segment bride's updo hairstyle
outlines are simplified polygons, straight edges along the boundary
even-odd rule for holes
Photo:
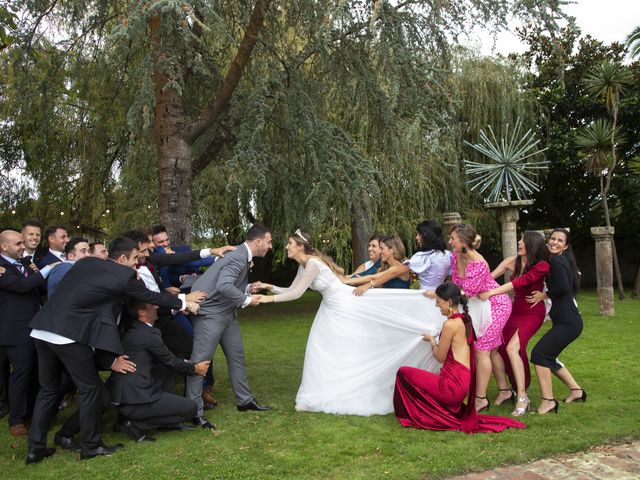
[[[474,228],[469,224],[462,223],[456,225],[450,230],[450,234],[455,232],[458,237],[462,243],[466,246],[475,250],[479,248],[482,240],[481,236],[477,234]],[[467,253],[464,249],[462,253]]]
[[[335,264],[332,258],[315,248],[312,243],[311,237],[308,233],[300,231],[300,228],[288,236],[298,245],[303,247],[304,253],[318,258],[322,261],[335,273],[339,275],[344,275],[344,269]]]
[[[468,302],[467,297],[463,295],[459,287],[451,282],[440,284],[436,289],[434,294],[446,301],[452,300],[451,301],[453,305],[458,305],[460,311],[463,315],[462,319],[465,325],[467,338],[469,338],[473,330],[471,319],[468,313]]]

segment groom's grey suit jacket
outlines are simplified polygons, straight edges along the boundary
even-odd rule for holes
[[[235,316],[236,308],[241,307],[248,297],[246,290],[248,282],[248,252],[246,244],[241,244],[233,251],[225,253],[224,257],[217,260],[192,286],[192,291],[204,291],[209,295],[200,305],[199,314],[206,317],[217,316],[227,317],[229,315]]]
[[[197,362],[211,358],[220,341],[227,360],[232,388],[236,396],[237,405],[244,405],[253,400],[253,396],[249,388],[244,356],[244,349],[237,320],[236,309],[248,301],[249,296],[245,291],[247,286],[249,250],[245,244],[240,244],[234,251],[228,252],[211,266],[192,286],[192,291],[206,291],[209,296],[200,305],[199,313],[193,318],[194,339],[191,360]],[[188,376],[187,381],[187,394],[196,404],[198,408],[197,416],[203,416],[202,381],[198,376]]]

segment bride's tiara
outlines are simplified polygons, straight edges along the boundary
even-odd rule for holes
[[[300,229],[297,229],[294,233],[295,237],[296,236],[306,243],[310,242],[309,241],[302,233]]]

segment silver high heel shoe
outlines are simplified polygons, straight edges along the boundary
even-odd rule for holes
[[[519,417],[517,416],[522,416],[529,411],[529,406],[530,402],[527,396],[523,397],[517,397],[517,403],[523,403],[526,405],[523,407],[517,407],[512,411],[511,415],[514,416]]]

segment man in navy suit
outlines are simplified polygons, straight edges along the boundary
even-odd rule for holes
[[[166,289],[175,288],[179,288],[182,283],[180,279],[185,275],[195,275],[199,274],[202,267],[206,268],[212,265],[218,257],[214,256],[196,259],[188,262],[183,262],[160,269],[160,275],[163,284]],[[156,225],[152,227],[152,238],[154,249],[154,253],[180,253],[192,251],[188,245],[172,247],[166,228],[162,225]]]
[[[24,247],[23,236],[17,231],[7,230],[0,233],[0,265],[7,270],[0,278],[0,342],[12,367],[12,372],[9,379],[9,403],[10,407],[9,422],[10,432],[14,437],[27,436],[26,421],[29,415],[29,390],[34,395],[37,388],[36,374],[37,358],[33,340],[30,336],[29,323],[41,307],[41,297],[51,266],[45,266],[38,272],[34,272],[23,259]]]
[[[48,251],[44,256],[37,264],[38,268],[42,268],[47,265],[63,261],[65,259],[64,248],[69,239],[67,231],[65,227],[61,225],[52,225],[47,228],[44,235],[48,244]]]

